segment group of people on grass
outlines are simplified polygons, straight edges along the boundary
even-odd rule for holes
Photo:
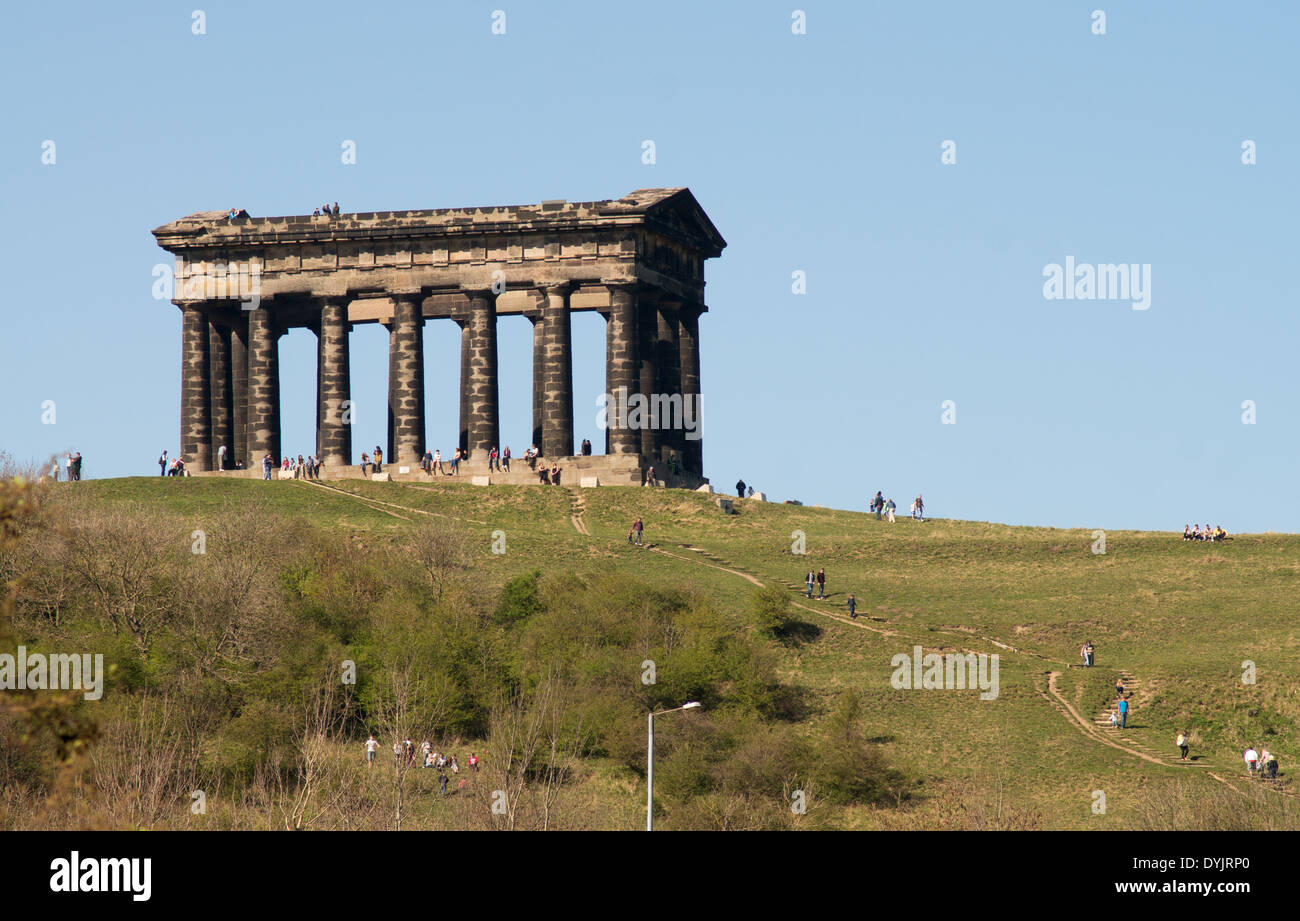
[[[447,795],[448,771],[454,776],[459,774],[461,770],[457,755],[437,752],[428,738],[423,740],[418,749],[410,738],[395,740],[392,747],[395,769],[417,767],[432,769],[440,771],[440,785],[442,795]],[[367,767],[373,767],[381,745],[372,733],[364,744]],[[471,752],[468,761],[469,770],[473,773],[478,773],[480,760],[476,752]],[[461,780],[458,786],[463,788],[465,781]]]
[[[881,491],[877,491],[869,506],[869,512],[874,512],[878,520],[886,520],[892,523],[896,521],[895,514],[897,506],[892,498],[886,499]],[[910,514],[913,519],[919,521],[924,520],[924,504],[922,496],[918,494],[911,504]]]
[[[1270,780],[1276,780],[1278,769],[1278,765],[1276,757],[1266,749],[1256,750],[1255,746],[1250,746],[1243,752],[1243,759],[1246,764],[1248,774],[1253,777],[1266,777]]]
[[[1208,523],[1203,531],[1198,523],[1193,527],[1185,526],[1182,539],[1186,541],[1221,541],[1230,539],[1226,531],[1216,524],[1212,531]]]
[[[63,466],[63,479],[68,482],[81,481],[82,456],[79,452],[65,452],[61,460],[56,454],[52,459],[49,476],[55,482],[60,481],[60,466]]]

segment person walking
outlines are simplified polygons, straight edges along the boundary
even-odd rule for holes
[[[1095,664],[1095,648],[1091,640],[1088,640],[1085,645],[1084,650],[1087,667],[1093,667]]]
[[[372,767],[375,760],[376,754],[379,748],[379,744],[372,733],[365,744],[366,759],[368,767]]]
[[[1178,733],[1175,743],[1180,752],[1180,760],[1184,762],[1188,761],[1189,747],[1189,731],[1185,729]]]
[[[741,478],[736,484],[737,498],[745,498],[746,483]]]
[[[915,508],[915,519],[919,521],[924,521],[924,505],[922,497],[919,493],[916,498],[914,506]]]
[[[884,506],[884,500],[882,495],[882,491],[878,491],[872,501],[872,510],[875,511],[876,517],[878,521],[881,520]]]
[[[886,518],[889,523],[895,523],[895,515],[896,505],[892,498],[886,501]]]
[[[824,568],[818,570],[816,579],[818,587],[818,600],[823,600],[825,597],[824,591],[825,587],[825,577]]]
[[[816,573],[811,569],[807,572],[806,581],[807,589],[806,596],[808,599],[812,599],[814,586],[816,579]]]
[[[1118,709],[1120,717],[1120,728],[1125,730],[1126,726],[1127,714],[1128,714],[1130,705],[1128,699],[1121,699],[1118,703]]]
[[[1261,755],[1260,770],[1266,773],[1269,780],[1276,780],[1278,766],[1275,756],[1267,750],[1264,750]]]
[[[1243,758],[1246,764],[1248,773],[1252,776],[1256,775],[1258,764],[1258,755],[1254,747],[1250,746],[1244,751]]]
[[[851,619],[856,619],[856,603],[854,595],[850,593],[846,602],[849,613]]]
[[[632,526],[632,534],[636,546],[642,547],[643,525],[642,520],[638,515]]]

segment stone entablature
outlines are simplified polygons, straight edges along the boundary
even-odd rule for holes
[[[460,446],[475,460],[500,443],[497,413],[496,317],[524,314],[534,323],[533,438],[550,458],[573,455],[573,400],[569,317],[575,311],[596,310],[607,318],[607,392],[678,395],[699,401],[698,317],[704,312],[704,260],[720,255],[725,243],[688,189],[643,189],[617,200],[504,207],[259,218],[216,212],[198,212],[154,230],[158,243],[177,258],[175,302],[183,311],[182,452],[199,471],[215,467],[221,444],[251,467],[267,452],[280,459],[278,340],[289,328],[308,327],[318,334],[317,455],[337,467],[352,463],[350,429],[342,410],[350,396],[347,332],[358,323],[383,323],[390,331],[388,458],[401,463],[414,462],[426,443],[421,326],[429,319],[450,319],[462,327]],[[639,456],[647,464],[662,464],[674,452],[688,471],[702,474],[702,446],[675,429],[607,429],[607,453]]]

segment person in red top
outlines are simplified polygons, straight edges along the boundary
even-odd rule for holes
[[[468,764],[473,771],[477,772],[479,760],[475,753],[472,752],[469,758]]]

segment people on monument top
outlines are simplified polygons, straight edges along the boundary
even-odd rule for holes
[[[550,471],[543,463],[538,469],[539,482],[543,484],[551,484]]]
[[[360,462],[361,472],[363,476],[368,475],[368,469],[370,465],[370,459],[368,454],[363,451],[360,458]]]
[[[382,468],[383,452],[381,447],[376,444],[373,454],[373,472],[378,473],[382,472]]]
[[[561,479],[561,469],[556,461],[551,467],[550,476],[551,485],[560,485]]]
[[[510,472],[510,466],[511,452],[508,445],[503,449],[498,466],[498,469],[506,472]]]
[[[645,486],[657,487],[659,485],[655,473],[654,467],[651,466],[647,468],[643,484]]]
[[[430,467],[430,471],[431,475],[435,471],[440,475],[444,474],[440,449],[435,449]]]
[[[529,447],[525,452],[524,459],[531,469],[536,469],[536,465],[537,459],[540,455],[537,446],[534,444]]]
[[[499,454],[496,446],[494,444],[489,451],[488,461],[489,473],[494,469],[500,472]]]
[[[590,440],[584,437],[581,444],[581,454],[584,456],[590,456],[592,453],[592,444]]]

